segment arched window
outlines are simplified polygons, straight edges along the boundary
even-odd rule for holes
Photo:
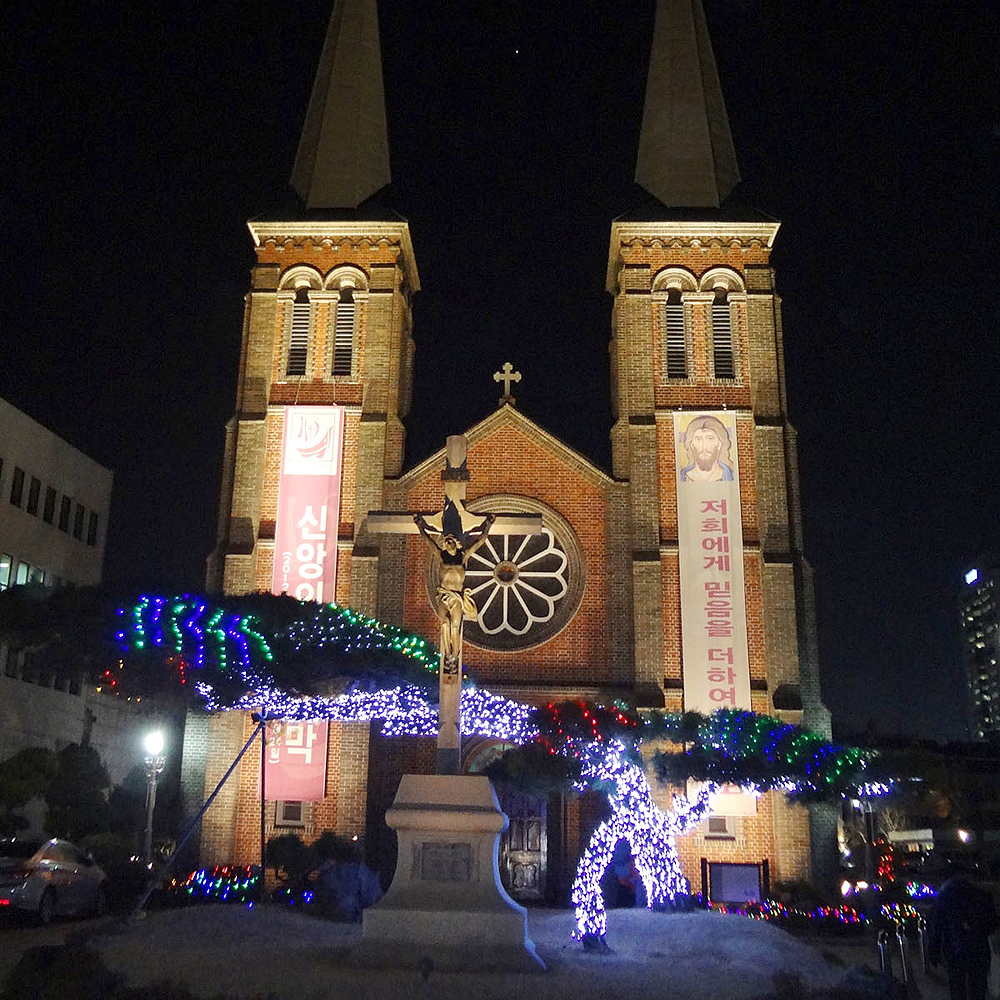
[[[734,379],[736,375],[733,344],[732,318],[727,288],[716,288],[715,298],[712,304],[711,317],[714,376],[721,379]]]
[[[286,378],[300,378],[311,375],[315,350],[315,327],[318,303],[323,298],[321,274],[311,265],[295,265],[287,270],[281,277],[277,291],[277,314],[280,324],[280,334],[276,341],[276,347],[280,348],[280,370]]]
[[[364,305],[368,298],[369,276],[359,268],[351,264],[341,264],[331,270],[324,278],[323,293],[325,300],[329,302],[326,324],[326,350],[325,361],[328,378],[353,378],[359,373],[359,329],[363,321]]]
[[[680,289],[670,287],[667,298],[663,305],[663,321],[667,374],[669,379],[684,379],[688,377],[686,336],[684,310]]]
[[[691,319],[691,296],[698,290],[695,276],[685,268],[670,267],[663,269],[655,275],[652,286],[653,306],[659,319],[660,337],[661,377],[670,380],[688,380],[693,376],[691,331],[689,327]]]
[[[286,373],[290,376],[302,376],[306,374],[310,329],[311,307],[308,288],[302,286],[296,292],[292,308],[291,326]]]
[[[352,287],[345,285],[340,291],[336,308],[332,372],[333,376],[351,376],[353,367],[354,335],[356,308]]]

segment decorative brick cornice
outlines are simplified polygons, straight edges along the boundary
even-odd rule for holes
[[[729,248],[770,250],[781,223],[773,221],[754,221],[728,222],[705,220],[701,221],[680,221],[640,222],[615,221],[611,228],[606,287],[613,295],[618,289],[617,275],[621,262],[622,251],[629,248],[644,249],[666,249]]]
[[[408,224],[404,222],[350,221],[272,221],[250,220],[247,224],[255,246],[259,247],[271,242],[278,246],[289,243],[297,249],[310,244],[316,247],[333,249],[345,244],[355,247],[374,246],[381,244],[400,247],[406,279],[413,292],[420,290],[419,279]]]

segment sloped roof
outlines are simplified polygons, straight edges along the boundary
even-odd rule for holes
[[[635,181],[667,207],[718,208],[740,179],[731,133],[701,0],[658,0],[635,175]]]
[[[389,152],[376,0],[336,0],[320,59],[291,178],[292,185],[308,209],[336,209],[355,208],[390,182]]]

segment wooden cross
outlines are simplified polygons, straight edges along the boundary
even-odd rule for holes
[[[502,367],[501,371],[496,372],[493,376],[495,382],[504,382],[504,394],[499,401],[499,405],[503,405],[507,403],[514,405],[515,399],[510,392],[510,386],[511,382],[520,382],[522,377],[521,372],[514,372],[511,362],[505,362]]]
[[[465,508],[466,484],[469,479],[466,438],[460,435],[447,437],[446,466],[442,473],[445,495],[444,507],[438,513],[369,511],[366,520],[367,530],[376,533],[422,535],[437,556],[441,579],[432,603],[441,624],[437,774],[460,774],[461,731],[460,726],[461,664],[463,619],[476,613],[470,590],[464,587],[465,565],[469,555],[492,534],[539,534],[542,530],[541,514],[476,514]]]

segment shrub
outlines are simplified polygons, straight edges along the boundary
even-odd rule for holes
[[[22,750],[0,763],[0,836],[15,835],[29,825],[28,821],[20,814],[20,810],[33,798],[44,795],[58,771],[58,760],[50,750],[37,747],[30,747]]]
[[[306,873],[313,865],[313,853],[296,834],[288,833],[271,838],[266,845],[266,866],[274,869],[276,878],[280,868],[284,871],[286,880],[296,880]]]
[[[823,905],[836,905],[814,884],[805,880],[776,881],[772,887],[772,894],[773,898],[787,905],[809,909]]]
[[[109,810],[103,791],[109,784],[108,775],[95,749],[75,744],[69,744],[57,753],[58,769],[45,794],[47,805],[46,829],[50,834],[78,842],[87,835],[108,830]]]
[[[111,833],[99,833],[83,838],[80,842],[81,848],[90,852],[108,877],[107,888],[109,905],[116,910],[126,909],[136,901],[145,887],[147,872],[135,858],[131,845],[124,837]]]
[[[311,847],[316,863],[326,860],[337,861],[355,861],[360,860],[360,851],[358,843],[331,831],[323,831]]]
[[[172,879],[164,890],[164,902],[170,905],[184,905],[192,903],[221,903],[243,904],[260,899],[260,869],[258,865],[248,866],[223,865],[209,869],[205,868],[193,871],[183,878]]]

